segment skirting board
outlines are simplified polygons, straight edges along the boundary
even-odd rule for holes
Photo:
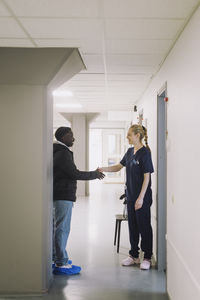
[[[193,285],[193,290],[195,286],[195,289],[199,296],[200,294],[200,285],[196,278],[195,277],[192,273],[192,272],[189,267],[185,262],[184,259],[174,244],[166,234],[166,238],[167,242],[169,248],[170,246],[172,253],[176,254],[174,255],[175,259],[174,261],[178,260],[179,262],[179,264],[184,272],[187,276],[188,280],[189,278],[191,282],[192,287]],[[174,273],[181,272],[179,269],[174,269]],[[168,256],[167,261],[168,259],[168,265],[170,264],[169,259],[169,250],[168,252]],[[168,275],[167,278],[169,275],[169,270],[167,267],[168,273],[167,271]],[[170,291],[168,291],[168,292],[170,296]],[[170,280],[168,277],[168,281]],[[171,268],[173,268],[173,265],[172,266]],[[173,261],[171,263],[173,264]],[[199,299],[199,298],[200,297],[196,298]],[[185,288],[187,288],[186,286]],[[188,283],[189,285],[189,282]],[[184,288],[184,285],[183,286]]]

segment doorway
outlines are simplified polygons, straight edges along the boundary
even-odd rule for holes
[[[102,157],[103,165],[105,166],[109,166],[118,164],[122,158],[124,154],[124,144],[125,136],[124,129],[103,129],[102,132],[102,151],[103,149]],[[124,169],[122,169],[118,172],[113,172],[107,173],[107,175],[104,180],[104,182],[109,183],[124,183]]]
[[[166,198],[167,200],[166,193],[166,184],[167,186],[166,177],[166,158],[167,160],[166,153],[166,136],[167,132],[166,119],[167,121],[166,112],[166,103],[165,99],[167,95],[167,85],[166,83],[160,91],[157,96],[157,267],[158,271],[166,271]]]

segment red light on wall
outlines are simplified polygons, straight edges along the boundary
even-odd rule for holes
[[[169,99],[167,98],[169,97],[165,97],[164,100],[166,102],[168,102]]]

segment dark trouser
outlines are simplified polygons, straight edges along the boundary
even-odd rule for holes
[[[139,241],[139,237],[141,234],[141,248],[144,253],[144,258],[149,259],[151,259],[152,253],[152,243],[153,237],[151,223],[151,218],[150,205],[144,204],[143,204],[142,208],[136,211],[134,207],[135,203],[131,201],[127,201],[128,219],[129,231],[129,235],[131,247],[129,254],[133,257],[137,258],[139,255],[139,246],[138,248]]]

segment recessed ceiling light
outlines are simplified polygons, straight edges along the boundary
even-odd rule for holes
[[[72,91],[68,90],[57,90],[53,91],[53,96],[60,97],[73,97],[74,96]]]

